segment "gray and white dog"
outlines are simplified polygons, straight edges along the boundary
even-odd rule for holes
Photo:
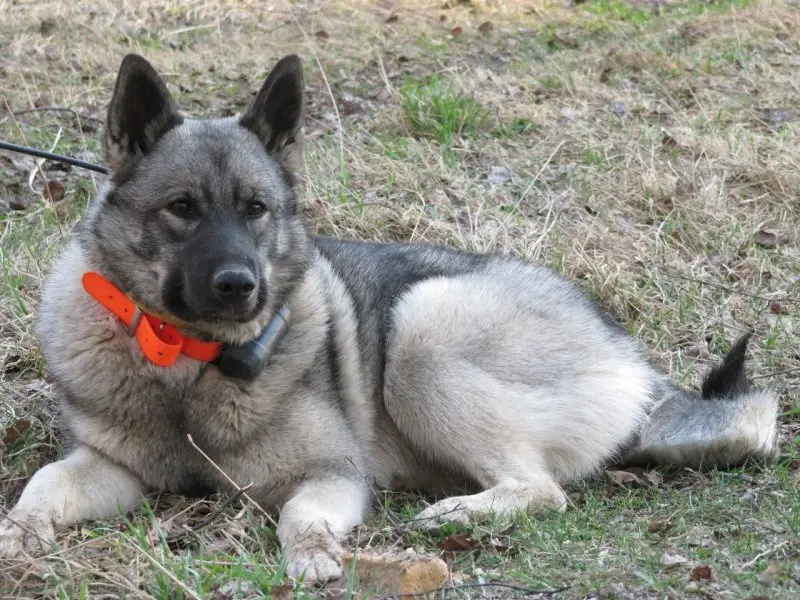
[[[300,164],[304,86],[300,59],[290,55],[279,62],[243,116],[214,120],[193,120],[179,114],[162,80],[147,61],[131,54],[123,60],[108,113],[104,147],[112,175],[54,266],[44,288],[39,328],[40,343],[60,396],[67,447],[66,457],[37,471],[0,527],[0,555],[10,558],[39,550],[63,526],[131,511],[150,490],[195,493],[235,489],[196,449],[201,448],[235,483],[253,484],[248,493],[264,506],[281,508],[277,531],[291,576],[319,583],[342,575],[340,540],[366,516],[371,485],[416,487],[451,495],[421,511],[418,522],[439,524],[567,505],[561,484],[587,475],[613,460],[681,465],[723,466],[776,453],[777,392],[751,389],[744,375],[745,337],[707,378],[701,394],[678,390],[648,364],[635,342],[603,315],[579,288],[548,270],[514,258],[471,254],[441,247],[344,241],[310,236],[297,212],[294,185]],[[252,378],[232,376],[217,361],[181,355],[169,366],[159,366],[146,354],[140,319],[127,321],[81,285],[85,273],[95,272],[159,330],[159,317],[175,326],[176,337],[238,348],[261,335],[283,307],[289,323],[265,367]]]

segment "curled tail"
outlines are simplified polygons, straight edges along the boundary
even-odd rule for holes
[[[721,364],[711,370],[704,380],[700,395],[672,387],[660,402],[655,405],[639,433],[638,440],[623,457],[624,464],[653,463],[676,466],[701,467],[727,467],[742,463],[748,459],[768,459],[776,456],[778,449],[777,417],[778,411],[778,394],[773,389],[753,389],[746,376],[744,367],[747,344],[750,334],[738,339]]]

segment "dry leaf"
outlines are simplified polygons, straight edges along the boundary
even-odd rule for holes
[[[673,149],[678,147],[678,142],[669,134],[665,133],[661,139],[661,143],[664,147]]]
[[[759,230],[756,239],[757,244],[766,247],[775,247],[777,243],[777,235],[773,231],[767,230]]]
[[[693,568],[690,573],[689,577],[690,581],[712,580],[713,574],[711,567],[705,566],[699,566]]]
[[[663,480],[660,474],[654,470],[644,472],[644,476],[649,483],[654,487],[658,487],[662,484]]]
[[[3,441],[6,445],[16,442],[22,435],[26,431],[30,428],[30,422],[25,419],[20,419],[10,426],[6,431]]]
[[[662,564],[667,568],[676,566],[684,564],[688,562],[688,559],[682,556],[674,551],[668,551],[663,554],[662,560]]]
[[[289,583],[281,583],[283,584],[275,585],[270,587],[270,597],[276,600],[293,600],[295,597],[294,590],[294,586]]]
[[[327,40],[331,37],[330,36],[327,31],[323,30],[320,30],[315,33],[315,37],[320,40]]]
[[[399,19],[398,15],[396,13],[392,13],[386,20],[385,22],[388,24],[397,22]]]
[[[404,552],[391,552],[379,554],[367,554],[362,551],[356,556],[350,553],[342,554],[344,572],[349,572],[355,561],[355,573],[362,586],[373,589],[376,593],[393,595],[416,594],[439,587],[446,581],[449,573],[446,563],[440,557]]]
[[[800,460],[793,460],[790,464],[788,468],[789,476],[800,477]]]
[[[771,301],[769,305],[770,312],[774,314],[781,315],[788,315],[789,311],[788,307],[781,303],[776,301]]]
[[[478,28],[478,30],[482,33],[487,33],[493,30],[493,25],[490,21],[486,21],[486,22],[481,23]]]
[[[468,552],[480,547],[481,543],[467,534],[456,534],[450,536],[443,541],[439,543],[439,548],[445,551],[452,552]]]
[[[623,486],[627,484],[637,484],[646,487],[657,487],[661,485],[662,479],[659,473],[655,471],[646,471],[636,468],[632,468],[622,471],[606,471],[606,474],[613,483]]]
[[[461,35],[463,33],[463,29],[462,27],[456,26],[451,29],[451,34],[453,37],[457,37]]]
[[[671,520],[668,519],[664,520],[652,520],[648,525],[648,531],[651,533],[662,533],[667,531],[675,525]]]
[[[623,486],[630,483],[640,483],[639,478],[635,474],[628,471],[606,471],[607,477],[615,484]]]
[[[50,201],[54,203],[61,201],[64,197],[65,192],[64,187],[60,182],[54,181],[47,181],[45,188],[45,197]]]

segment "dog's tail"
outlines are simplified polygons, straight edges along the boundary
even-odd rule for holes
[[[777,415],[778,411],[778,395],[773,389],[753,389],[746,376],[744,367],[747,345],[750,333],[738,340],[719,366],[712,369],[703,382],[700,395],[672,387],[654,407],[642,427],[636,443],[625,453],[622,462],[626,464],[657,464],[701,468],[734,466],[750,459],[773,459],[778,451]]]

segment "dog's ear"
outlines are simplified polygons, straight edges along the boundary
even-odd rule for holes
[[[164,83],[150,63],[139,55],[129,54],[122,61],[116,82],[112,99],[108,110],[104,143],[106,162],[114,172],[128,161],[142,154],[147,154],[165,132],[183,122]]]
[[[280,60],[271,72],[254,100],[239,121],[241,125],[256,134],[269,153],[275,156],[283,167],[291,174],[298,177],[302,162],[302,124],[304,105],[304,83],[301,59],[295,55],[289,55]]]

